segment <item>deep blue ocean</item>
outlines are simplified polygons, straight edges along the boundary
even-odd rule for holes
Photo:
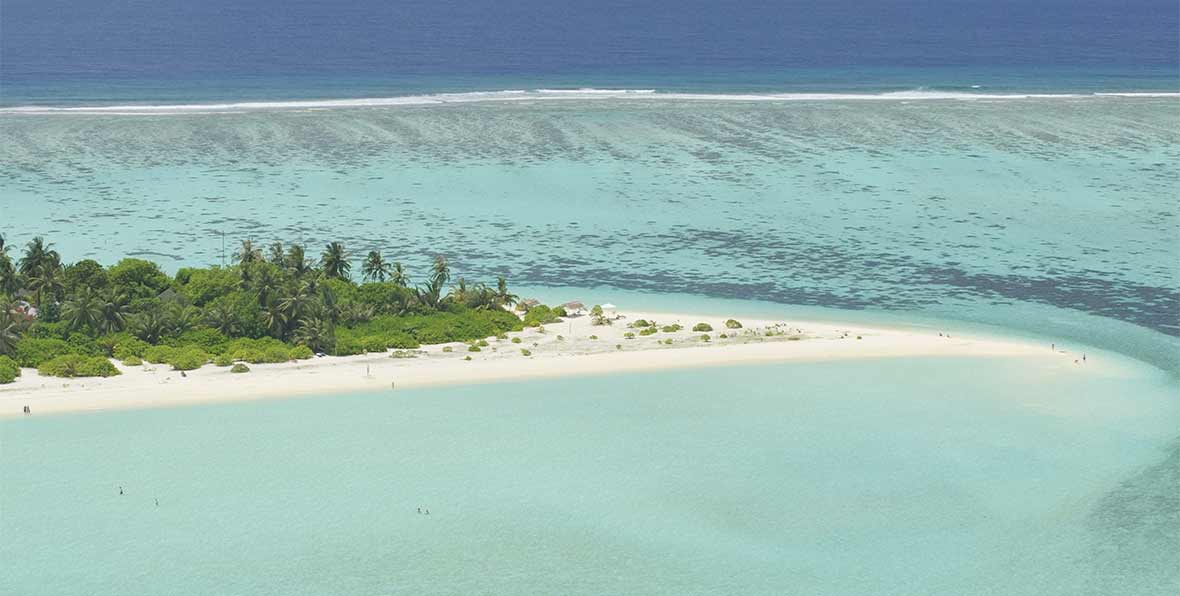
[[[434,92],[565,87],[617,87],[702,92],[870,92],[908,89],[1057,92],[1177,90],[1179,11],[1175,0],[854,0],[643,1],[516,0],[496,3],[455,0],[257,0],[246,2],[223,0],[2,0],[0,7],[0,100],[5,106],[264,99],[377,97]]]

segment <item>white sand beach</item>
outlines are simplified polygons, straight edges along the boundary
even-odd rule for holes
[[[342,357],[324,357],[288,363],[251,365],[248,373],[232,374],[228,368],[209,365],[183,375],[167,365],[118,366],[123,373],[117,377],[66,379],[42,376],[28,368],[15,383],[0,386],[0,417],[19,416],[27,404],[34,414],[166,406],[314,394],[392,390],[440,384],[482,383],[508,380],[757,363],[872,358],[936,357],[1010,357],[1030,359],[1053,369],[1070,370],[1081,356],[1027,340],[941,333],[936,330],[916,330],[824,322],[742,319],[742,329],[726,329],[728,317],[628,311],[610,326],[592,326],[591,317],[581,316],[537,329],[508,334],[508,339],[487,338],[488,346],[471,353],[465,343],[424,346],[410,355],[391,352]],[[630,324],[640,319],[656,321],[660,326],[680,323],[682,331],[641,336]],[[690,329],[700,322],[712,326],[708,342]],[[1089,361],[1086,368],[1101,366]]]

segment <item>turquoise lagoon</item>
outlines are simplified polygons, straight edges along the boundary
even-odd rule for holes
[[[1056,97],[1035,99],[758,101],[665,98],[538,100],[385,107],[146,113],[0,113],[0,229],[14,245],[44,234],[70,259],[140,255],[171,269],[228,259],[238,239],[345,243],[357,253],[376,248],[419,273],[441,251],[471,280],[506,274],[525,294],[675,311],[844,320],[1018,335],[1098,356],[1104,367],[1051,368],[1007,359],[918,359],[739,367],[0,421],[0,593],[33,594],[1037,594],[1170,594],[1180,587],[1180,431],[1180,278],[1176,191],[1180,178],[1180,104],[1175,97]]]
[[[315,594],[945,594],[1068,595],[1172,594],[1180,584],[1180,534],[1176,520],[1180,407],[1171,377],[1113,355],[1102,370],[1004,360],[936,358],[736,367],[17,419],[0,421],[0,592],[8,594]]]

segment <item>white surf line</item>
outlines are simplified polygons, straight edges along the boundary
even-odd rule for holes
[[[0,108],[0,114],[46,115],[51,114],[99,114],[122,115],[153,114],[183,114],[261,111],[420,106],[490,102],[551,101],[560,100],[657,100],[759,102],[886,101],[970,101],[1103,98],[1180,98],[1180,93],[1164,92],[1108,92],[1084,94],[1074,93],[1059,94],[1043,93],[979,93],[914,90],[871,94],[839,93],[789,93],[747,94],[658,92],[652,89],[588,89],[551,89],[450,93],[373,98],[310,100],[230,102],[195,104],[164,104],[92,106],[23,106]]]

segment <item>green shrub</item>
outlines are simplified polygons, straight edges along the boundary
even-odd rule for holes
[[[527,357],[532,355],[532,353],[530,350],[521,348],[521,353],[522,355]]]
[[[592,335],[588,337],[591,340],[597,340],[599,339],[597,335]]]
[[[35,338],[25,337],[16,342],[14,359],[20,367],[31,368],[37,368],[43,363],[57,357],[73,353],[71,345],[62,339],[50,338]]]
[[[647,327],[642,329],[639,333],[640,336],[649,336],[654,334],[658,331],[656,327]]]
[[[146,350],[152,346],[148,343],[127,333],[119,333],[104,336],[98,340],[98,344],[102,347],[107,354],[119,360],[125,360],[130,357],[137,357],[142,358]]]
[[[480,339],[477,343],[478,346],[483,347],[488,347],[489,343],[485,340],[487,339]]]
[[[479,352],[481,351],[481,347],[479,345],[473,344],[469,346],[468,347],[468,351],[471,352]]]
[[[143,360],[139,357],[132,355],[122,360],[122,363],[126,366],[140,366],[143,364]]]
[[[306,360],[314,357],[313,351],[308,347],[304,345],[299,345],[292,348],[289,353],[289,358],[292,360]]]
[[[152,346],[145,350],[143,354],[143,359],[154,364],[159,364],[170,363],[177,352],[177,348],[170,346],[160,345],[158,346]]]
[[[632,332],[627,332],[625,333],[624,334],[624,338],[627,339],[634,339],[636,335]]]
[[[255,339],[249,338],[242,338],[234,339],[225,346],[222,354],[228,356],[236,361],[244,361],[252,364],[263,363],[273,363],[286,362],[294,358],[296,348],[277,339],[268,337]]]
[[[216,366],[221,367],[233,366],[234,362],[233,358],[225,354],[216,356],[213,360],[213,364]]]
[[[519,337],[514,337],[511,339],[511,343],[518,344],[522,343],[522,339]]]
[[[264,348],[262,352],[263,362],[268,363],[280,363],[292,360],[292,347],[280,343],[279,345],[275,345]]]
[[[446,353],[450,353],[454,351],[452,346],[445,346],[442,348],[442,352]]]
[[[673,324],[669,325],[666,325],[661,328],[661,331],[667,333],[672,333],[677,332],[683,329],[683,326],[679,324]]]
[[[0,384],[5,384],[14,382],[17,377],[21,376],[21,372],[20,368],[14,360],[8,356],[0,355]]]
[[[709,342],[711,337],[707,334],[702,334],[700,337],[701,340],[705,342]]]
[[[416,349],[421,346],[420,342],[412,336],[404,333],[390,333],[383,336],[384,341],[387,348],[404,349]]]
[[[655,321],[648,321],[644,319],[638,319],[633,321],[629,326],[633,328],[641,328],[652,327],[656,326]]]
[[[394,350],[390,355],[391,358],[401,359],[408,358],[416,358],[422,354],[420,351],[412,350]]]
[[[725,322],[725,326],[730,329],[739,329],[743,327],[741,323],[734,319],[729,319]]]
[[[168,362],[176,370],[184,371],[197,369],[206,364],[210,359],[209,354],[198,347],[194,346],[178,349]]]
[[[562,306],[557,306],[552,309],[552,314],[557,317],[567,317],[568,315],[566,309]]]
[[[525,326],[535,327],[539,325],[561,322],[559,316],[549,307],[545,305],[538,305],[529,309],[522,320]]]
[[[370,336],[370,337],[361,338],[360,343],[364,352],[371,353],[378,353],[387,351],[387,347],[385,339],[381,337]]]
[[[673,344],[673,340],[670,338],[668,338],[662,341],[666,345],[671,345]]]
[[[108,377],[122,374],[106,357],[96,356],[86,356],[74,354],[58,356],[43,363],[37,368],[40,375],[47,376],[64,377],[68,378],[75,377]]]
[[[345,356],[356,355],[364,353],[365,349],[361,339],[354,337],[348,337],[338,337],[332,353],[337,356]]]
[[[222,354],[230,343],[230,339],[216,329],[206,328],[187,330],[177,337],[166,338],[161,343],[179,348],[196,347],[207,353],[214,354]]]
[[[707,323],[702,322],[695,325],[692,329],[693,332],[708,332],[713,331],[713,328]]]
[[[235,363],[230,370],[231,373],[246,373],[250,371],[250,368],[246,364],[242,363]]]
[[[623,347],[622,344],[616,344],[616,349],[618,350],[622,350]]]
[[[464,357],[465,362],[466,361],[471,361],[472,359],[473,358],[469,355],[468,355]]]

